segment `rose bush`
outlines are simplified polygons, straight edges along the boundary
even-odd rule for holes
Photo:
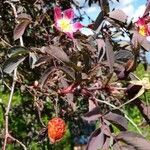
[[[109,10],[109,1],[98,1],[102,10],[99,14],[96,20],[92,25],[93,35],[86,36],[79,31],[79,29],[85,27],[80,23],[84,17],[82,15],[76,16],[71,8],[71,4],[80,12],[81,9],[75,1],[67,1],[63,0],[59,1],[20,1],[7,1],[1,2],[0,9],[2,13],[0,20],[1,32],[1,55],[0,59],[1,63],[1,81],[4,88],[3,91],[9,100],[1,101],[1,111],[3,114],[2,118],[1,143],[3,150],[10,146],[10,149],[20,148],[21,145],[23,149],[33,149],[32,144],[38,143],[42,149],[56,148],[54,144],[68,137],[70,142],[65,144],[72,145],[72,136],[77,137],[84,134],[88,136],[88,141],[86,149],[122,149],[125,147],[128,149],[141,149],[148,150],[150,146],[150,142],[143,137],[139,126],[135,124],[126,111],[126,106],[131,107],[136,106],[145,121],[149,124],[149,108],[146,97],[140,97],[146,94],[149,89],[149,78],[147,75],[140,80],[134,73],[137,67],[141,62],[140,51],[147,52],[150,48],[150,44],[146,37],[149,35],[148,24],[148,20],[150,3],[148,1],[144,14],[140,19],[140,21],[128,23],[128,17],[122,10],[116,9],[112,11]],[[83,125],[85,128],[90,124],[94,124],[95,129],[92,133],[88,129],[83,133]],[[135,128],[138,133],[130,132],[128,128],[129,122]],[[17,98],[16,94],[22,95],[22,99],[18,98],[14,101],[13,96]],[[118,40],[119,38],[127,36],[129,40]],[[89,5],[96,1],[88,0]],[[141,21],[141,18],[147,17],[147,20]],[[147,63],[143,57],[145,68]],[[61,148],[65,147],[62,142]],[[55,119],[49,121],[50,117]],[[67,124],[68,129],[64,128]],[[65,131],[69,132],[64,135]],[[69,148],[74,149],[70,146]]]

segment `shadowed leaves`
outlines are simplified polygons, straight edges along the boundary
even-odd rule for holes
[[[102,116],[101,111],[99,106],[98,106],[94,108],[83,116],[82,118],[85,120],[91,122],[89,121],[93,121],[97,120]]]
[[[50,45],[48,48],[48,46],[43,48],[45,52],[51,55],[60,61],[65,63],[69,63],[70,61],[69,57],[67,55],[63,50],[62,48],[56,46]]]
[[[113,19],[117,20],[124,23],[127,21],[127,15],[121,10],[117,9],[109,13],[109,17]]]
[[[126,118],[121,115],[119,115],[115,113],[110,112],[104,116],[106,120],[110,121],[110,122],[116,126],[121,130],[127,130],[128,124],[126,123],[128,123],[126,119]]]
[[[25,57],[23,56],[16,56],[12,57],[5,62],[3,66],[3,70],[4,72],[9,74],[13,72],[12,71],[16,68],[17,68],[17,67],[20,63],[24,61]]]
[[[147,38],[143,36],[136,31],[133,32],[132,40],[133,41],[131,41],[135,49],[137,49],[139,46],[140,44],[145,50],[149,51],[150,49],[150,42],[146,39]]]
[[[121,141],[130,146],[131,146],[136,150],[149,150],[150,146],[150,142],[145,139],[140,135],[136,133],[130,132],[122,132],[115,138],[120,141]]]
[[[111,74],[113,71],[114,61],[115,63],[114,57],[114,53],[113,48],[108,38],[106,38],[105,41],[106,53],[107,59],[109,66]]]
[[[6,60],[3,65],[3,70],[4,72],[9,74],[12,73],[12,72],[19,64],[23,62],[29,53],[29,52],[26,48],[17,46],[18,47],[14,47],[10,49],[11,54],[10,55],[11,57]]]
[[[89,150],[96,149],[94,150],[101,149],[104,143],[104,136],[103,131],[102,133],[100,128],[99,128],[93,132],[90,137],[87,145],[86,150]]]
[[[24,33],[26,28],[30,23],[30,20],[26,19],[22,20],[19,24],[16,25],[14,31],[13,36],[14,40],[16,40],[20,38]]]
[[[138,108],[143,116],[147,123],[150,124],[150,106],[146,104],[141,100],[140,99],[136,99],[136,101],[134,103]]]

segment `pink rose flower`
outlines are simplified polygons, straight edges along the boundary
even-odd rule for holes
[[[150,34],[150,24],[148,23],[147,22],[146,18],[139,18],[137,22],[135,23],[138,28],[138,32],[142,35],[145,36],[149,36]]]
[[[82,28],[83,26],[80,22],[76,22],[74,23],[73,21],[74,17],[74,13],[73,9],[68,9],[62,12],[60,8],[61,7],[56,6],[54,9],[54,16],[55,26],[58,30],[63,32],[69,36],[70,38],[74,38],[73,35],[73,33]]]

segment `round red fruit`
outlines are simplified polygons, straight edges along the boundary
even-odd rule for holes
[[[54,143],[61,140],[63,137],[66,131],[66,125],[64,120],[58,117],[56,117],[52,119],[48,122],[48,136],[51,143]]]

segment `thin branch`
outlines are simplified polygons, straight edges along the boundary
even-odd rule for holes
[[[5,118],[5,138],[3,146],[3,148],[1,149],[6,150],[6,146],[9,133],[9,131],[8,127],[9,121],[8,122],[9,117],[8,117],[10,109],[13,96],[14,92],[15,84],[16,83],[17,69],[14,70],[13,80],[11,88],[11,92],[9,98],[8,104],[6,109]]]
[[[125,116],[126,119],[136,128],[138,132],[142,135],[142,132],[141,131],[136,124],[135,122],[134,124],[134,121],[128,117],[129,116],[125,113],[126,112],[120,109],[114,105],[106,101],[101,100],[94,98],[96,100],[101,103],[103,103],[113,108],[113,109],[117,109],[121,111]]]
[[[20,144],[23,148],[25,150],[27,150],[26,146],[21,142],[15,138],[10,135],[10,138],[14,141],[15,141]]]
[[[12,47],[12,45],[11,45],[5,40],[1,37],[0,36],[0,40],[6,45],[10,47]]]
[[[136,124],[137,123],[132,122],[134,121],[128,117],[126,113],[124,113],[126,119],[136,128],[138,132],[142,135],[142,132],[141,131]]]
[[[119,109],[128,104],[132,102],[138,98],[138,97],[142,95],[140,92],[140,95],[138,94],[131,99],[119,106],[118,109]],[[144,88],[143,87],[142,86],[141,91],[142,89],[143,88],[143,93],[144,92]]]
[[[95,100],[99,102],[107,105],[113,108],[113,109],[117,109],[119,108],[114,105],[106,101],[101,100],[96,98],[94,98]]]
[[[9,86],[4,80],[3,83],[11,92],[11,87],[9,87]]]
[[[27,150],[26,146],[21,142],[15,138],[10,135],[9,132],[9,114],[10,110],[13,97],[15,86],[15,85],[17,78],[17,68],[15,68],[13,74],[13,80],[11,88],[10,96],[9,97],[8,104],[6,109],[5,118],[5,132],[4,143],[2,149],[2,150],[6,150],[7,140],[9,138],[10,138],[18,143],[22,146],[24,150]],[[15,7],[14,4],[8,1],[4,2],[7,3],[12,7],[15,18],[16,20],[18,16],[17,17],[17,12]],[[20,37],[20,45],[23,46],[24,46],[22,37]]]

